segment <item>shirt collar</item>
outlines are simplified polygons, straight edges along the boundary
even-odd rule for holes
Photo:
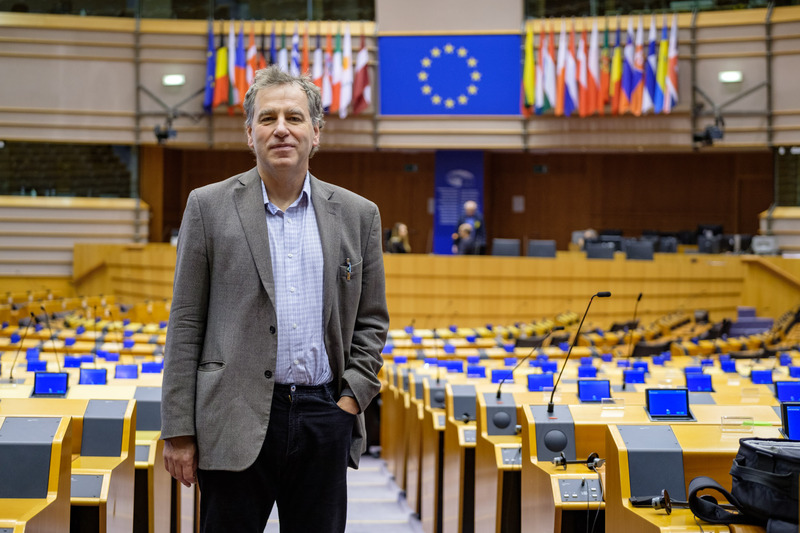
[[[309,172],[307,172],[304,179],[303,187],[299,196],[289,207],[289,208],[300,205],[301,206],[307,206],[310,198],[311,190]],[[263,180],[259,180],[261,184],[263,202],[267,210],[274,216],[279,210],[275,205],[270,202]]]

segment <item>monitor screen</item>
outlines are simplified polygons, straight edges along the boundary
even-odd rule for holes
[[[772,369],[766,369],[764,370],[752,370],[751,375],[751,379],[752,383],[757,384],[773,384]]]
[[[115,369],[115,379],[134,379],[138,378],[138,366],[134,364],[126,365],[117,365]]]
[[[503,382],[514,383],[513,371],[512,369],[492,369],[491,374],[491,383],[498,383]]]
[[[82,368],[80,371],[79,384],[90,385],[105,385],[107,382],[107,369],[103,368]]]
[[[775,381],[775,395],[780,402],[800,402],[800,381]]]
[[[553,373],[543,373],[541,374],[528,374],[528,391],[541,391],[553,388]]]
[[[736,365],[736,361],[732,360],[725,361],[720,361],[720,366],[723,372],[728,373],[736,373],[737,371]]]
[[[648,414],[654,418],[685,418],[690,417],[689,406],[688,389],[683,388],[679,389],[646,389],[646,401]]]
[[[791,440],[800,440],[800,402],[787,402],[781,404],[783,429],[784,435]]]
[[[52,373],[44,372],[36,372],[34,376],[34,386],[32,396],[66,396],[68,385],[68,374],[65,372],[56,372]]]
[[[712,381],[711,375],[705,374],[692,373],[686,375],[686,380],[687,388],[692,392],[713,392]]]
[[[642,370],[624,370],[623,373],[625,383],[645,383],[645,372]]]
[[[578,380],[578,390],[580,402],[600,402],[605,398],[611,398],[610,381],[608,380]]]

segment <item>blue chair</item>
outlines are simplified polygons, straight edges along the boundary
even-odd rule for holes
[[[152,362],[141,362],[141,371],[144,375],[144,373],[150,373],[159,374],[163,369],[163,363],[154,361]]]
[[[29,360],[27,363],[27,372],[47,372],[47,361],[43,360],[37,360]]]
[[[115,379],[138,379],[138,366],[134,364],[118,364],[115,368]]]
[[[654,260],[654,249],[652,241],[628,241],[625,246],[626,259],[631,260]]]
[[[614,243],[606,242],[586,242],[585,247],[586,255],[587,259],[614,259],[615,247]]]
[[[516,239],[494,238],[492,242],[492,256],[510,256],[515,257],[520,256],[520,249],[521,243],[520,239]]]
[[[527,255],[531,257],[556,258],[556,240],[530,240],[528,243]]]

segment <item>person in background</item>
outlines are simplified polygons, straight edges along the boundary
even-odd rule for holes
[[[356,467],[366,445],[363,411],[380,390],[378,377],[389,321],[386,303],[380,215],[375,204],[345,189],[320,181],[309,173],[309,159],[318,148],[323,119],[320,91],[307,77],[293,76],[274,67],[259,70],[244,100],[246,135],[257,162],[254,169],[190,192],[179,232],[172,305],[165,349],[161,409],[165,467],[173,477],[186,486],[199,483],[201,532],[262,533],[277,502],[281,532],[344,533],[347,513],[347,466]]]
[[[469,200],[464,203],[463,212],[456,226],[456,232],[452,234],[454,253],[458,246],[457,242],[460,238],[460,229],[463,224],[468,224],[471,228],[471,238],[473,242],[471,245],[475,250],[474,254],[481,254],[485,253],[486,243],[486,235],[485,224],[483,216],[478,210],[478,206],[475,201]]]
[[[387,244],[387,253],[410,253],[411,249],[408,238],[408,230],[406,225],[398,221],[392,228],[390,237]]]
[[[467,223],[463,223],[459,226],[458,237],[454,245],[454,253],[458,255],[476,255],[480,253],[479,249],[473,235],[473,229],[471,225]]]
[[[587,242],[595,242],[598,238],[598,232],[594,229],[591,228],[584,230],[583,235],[579,240],[578,244],[581,250],[585,250],[585,246]]]

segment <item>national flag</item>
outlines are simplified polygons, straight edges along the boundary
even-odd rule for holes
[[[228,71],[229,87],[228,98],[229,112],[231,111],[230,107],[235,106],[240,102],[237,89],[236,80],[236,72],[237,52],[235,31],[233,19],[229,24],[228,40],[227,44],[228,52]]]
[[[207,62],[206,69],[206,78],[203,105],[205,112],[211,114],[214,102],[214,89],[216,69],[216,58],[214,42],[213,21],[209,18],[208,25]]]
[[[275,27],[275,23],[273,22],[270,39],[270,58],[269,65],[278,64],[278,53],[276,39]]]
[[[310,50],[309,41],[309,32],[308,23],[306,23],[305,30],[303,38],[303,47],[301,63],[301,72],[304,76],[310,74],[310,67],[309,54]]]
[[[600,95],[599,48],[597,22],[594,20],[590,36],[587,71],[588,81],[588,104],[587,115],[591,115],[599,111],[603,104],[600,99]]]
[[[350,27],[349,23],[345,25],[345,31],[342,43],[342,70],[339,113],[340,118],[346,118],[348,113],[348,108],[352,102],[354,74],[353,69],[352,47]]]
[[[246,73],[246,80],[248,88],[253,82],[255,77],[255,73],[258,68],[258,53],[255,41],[255,23],[251,21],[251,30],[249,35],[248,46],[246,56],[246,62],[247,66]]]
[[[622,92],[621,82],[623,67],[620,20],[618,16],[617,20],[616,37],[616,43],[613,52],[611,65],[610,80],[611,113],[616,116],[619,112],[619,108]]]
[[[544,77],[545,61],[545,57],[547,46],[547,36],[544,21],[541,21],[541,27],[539,43],[538,60],[535,65],[536,82],[535,83],[535,112],[538,116],[551,106],[545,97],[545,81]]]
[[[578,104],[579,115],[584,118],[588,113],[588,72],[586,42],[586,33],[584,28],[580,35],[577,51],[577,72],[578,94]]]
[[[556,68],[556,99],[555,116],[564,116],[565,98],[566,69],[567,55],[567,42],[565,22],[562,17],[561,24],[561,28],[559,40],[558,54]]]
[[[313,54],[312,81],[322,90],[323,85],[324,65],[324,56],[321,44],[321,34],[317,34],[317,38],[316,47]]]
[[[665,12],[663,20],[661,39],[659,44],[658,53],[654,102],[654,109],[655,113],[661,113],[664,107],[664,97],[666,86],[666,80],[668,64],[668,31],[667,16]]]
[[[634,64],[634,38],[632,18],[628,18],[628,28],[626,34],[626,43],[623,52],[622,75],[622,79],[621,83],[622,89],[620,96],[619,113],[623,114],[631,111],[631,102],[633,94],[634,84],[633,76]]]
[[[355,115],[360,113],[367,109],[371,101],[371,89],[368,66],[369,60],[369,54],[367,48],[364,34],[362,32],[360,48],[356,58],[356,62],[353,86],[353,114]]]
[[[221,23],[220,44],[216,51],[216,62],[213,105],[214,108],[228,103],[230,83],[228,75],[228,50],[225,44],[224,31],[224,23]]]
[[[550,109],[556,104],[557,98],[557,86],[555,42],[553,26],[551,24],[549,35],[547,41],[547,47],[544,53],[544,67],[543,71],[544,79],[544,103],[543,110]]]
[[[256,69],[259,70],[263,69],[267,67],[267,63],[266,30],[266,23],[265,23],[262,31],[261,38],[261,43],[260,50],[257,56],[257,65]]]
[[[281,44],[280,48],[278,52],[278,64],[281,71],[289,73],[290,72],[289,61],[289,55],[286,46],[285,29],[281,36]]]
[[[652,15],[648,39],[648,52],[645,60],[644,79],[644,86],[642,102],[642,115],[654,109],[656,78],[657,67],[656,44],[657,39],[656,34],[656,22],[655,15]]]
[[[678,90],[678,34],[677,14],[674,14],[669,39],[668,64],[666,78],[666,88],[664,96],[664,102],[663,113],[670,113],[676,104],[677,105],[679,97]]]
[[[294,31],[292,38],[292,43],[290,69],[289,71],[292,76],[299,76],[301,73],[301,63],[299,47],[299,39],[298,26],[296,22],[295,26]]]
[[[565,71],[564,115],[570,117],[573,111],[579,110],[579,99],[577,81],[577,69],[575,47],[575,43],[574,20],[569,37]]]
[[[249,87],[247,80],[247,55],[244,43],[244,38],[243,29],[244,23],[242,20],[237,38],[237,43],[234,70],[236,89],[236,100],[233,105],[242,106],[244,97]]]
[[[643,43],[643,21],[641,15],[638,20],[635,42],[632,76],[633,89],[631,94],[630,109],[635,116],[640,116],[642,113],[642,108],[644,88],[644,71],[645,55]]]
[[[521,109],[522,114],[528,118],[532,113],[535,103],[535,79],[536,71],[535,66],[533,36],[533,26],[531,21],[526,21],[526,32],[523,63]]]
[[[336,35],[335,48],[333,55],[331,80],[332,82],[332,101],[330,107],[330,114],[338,113],[340,104],[342,81],[343,72],[342,71],[341,27]]]
[[[333,52],[332,37],[329,31],[326,40],[326,48],[324,52],[323,76],[322,85],[322,105],[324,110],[328,113],[333,100],[332,74],[333,72]]]
[[[609,38],[608,21],[606,17],[604,35],[604,42],[600,57],[600,66],[599,91],[597,101],[597,106],[599,114],[604,114],[605,110],[605,106],[610,100],[610,86],[611,64],[611,56],[609,46]]]

